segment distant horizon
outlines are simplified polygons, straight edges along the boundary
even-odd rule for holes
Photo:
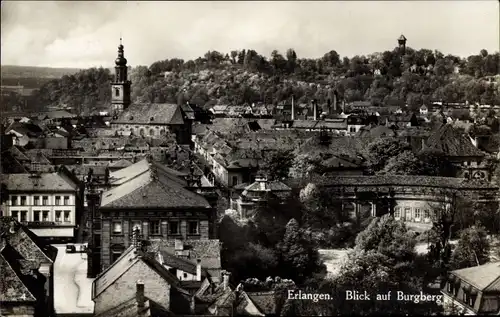
[[[92,67],[112,67],[121,36],[125,47],[125,55],[131,64],[148,66],[156,61],[175,58],[191,60],[215,50],[225,54],[237,49],[253,49],[267,58],[275,48],[283,54],[292,47],[300,58],[317,58],[334,49],[342,57],[369,54],[393,49],[397,44],[397,38],[403,33],[408,40],[407,47],[426,48],[462,57],[478,54],[482,48],[489,52],[498,51],[500,35],[499,2],[495,1],[465,1],[266,1],[262,2],[246,1],[204,1],[200,2],[180,1],[149,2],[145,1],[39,1],[2,1],[1,6],[1,65],[86,69]]]

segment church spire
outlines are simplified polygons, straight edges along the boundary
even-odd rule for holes
[[[124,56],[124,47],[122,43],[122,38],[120,35],[120,43],[118,47],[118,55],[115,61],[115,76],[114,80],[111,84],[112,90],[112,102],[115,113],[122,111],[128,108],[130,101],[130,87],[131,83],[128,79],[128,71],[127,60]]]

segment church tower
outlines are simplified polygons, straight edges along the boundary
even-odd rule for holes
[[[406,42],[407,40],[404,35],[401,35],[398,39],[399,53],[402,55],[400,56],[404,56],[406,52]]]
[[[120,44],[118,47],[118,55],[115,61],[115,74],[113,82],[111,84],[112,93],[111,97],[112,107],[114,113],[118,113],[122,111],[127,109],[131,102],[130,100],[131,88],[131,83],[128,79],[127,73],[128,69],[127,64],[127,60],[124,56],[124,47],[121,42],[122,42],[120,37]]]

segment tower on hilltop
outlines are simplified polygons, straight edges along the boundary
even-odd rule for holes
[[[115,76],[113,81],[111,84],[112,93],[111,98],[112,107],[114,113],[118,113],[122,111],[127,109],[131,102],[130,93],[131,95],[131,83],[128,79],[128,74],[127,76],[128,69],[127,64],[127,60],[124,56],[124,47],[122,44],[122,40],[120,37],[120,44],[118,47],[118,55],[115,61]]]
[[[401,55],[405,55],[406,49],[406,42],[407,40],[404,35],[402,35],[398,38],[398,42],[399,50]]]

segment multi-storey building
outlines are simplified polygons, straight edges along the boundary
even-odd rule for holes
[[[119,185],[104,192],[100,195],[94,193],[89,201],[90,216],[92,238],[89,244],[92,254],[89,271],[97,272],[110,266],[131,244],[131,234],[134,229],[138,228],[143,239],[161,238],[175,240],[206,240],[214,238],[215,211],[203,196],[192,192],[173,180],[162,171],[153,165],[146,169],[136,169],[133,165],[125,169],[130,171],[131,175],[122,175],[123,182]]]
[[[6,192],[2,204],[2,212],[4,216],[10,216],[27,226],[29,229],[39,237],[51,240],[71,240],[74,236],[74,230],[76,226],[76,215],[77,205],[78,185],[59,173],[34,173],[32,174],[12,174],[4,175],[3,181]]]

